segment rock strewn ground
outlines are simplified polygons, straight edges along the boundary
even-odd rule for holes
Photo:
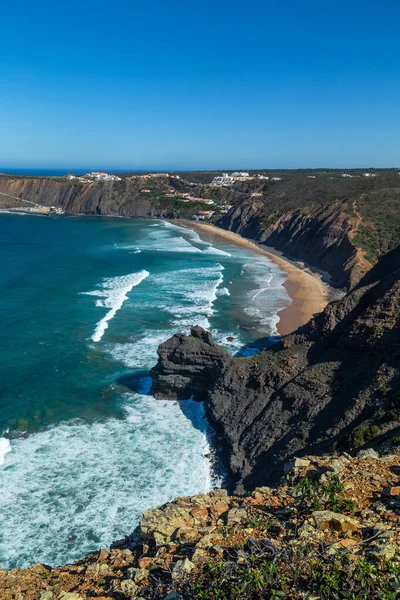
[[[110,550],[102,549],[73,564],[53,569],[42,565],[34,565],[27,569],[0,571],[1,600],[80,600],[114,598],[151,599],[207,598],[211,599],[246,598],[367,598],[396,599],[400,593],[400,455],[390,455],[378,458],[373,451],[365,451],[356,459],[346,455],[295,459],[287,468],[287,474],[279,488],[261,487],[246,496],[228,496],[225,490],[216,490],[208,494],[180,498],[159,508],[146,511],[137,530]]]

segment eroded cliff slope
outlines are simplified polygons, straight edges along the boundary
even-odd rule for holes
[[[155,203],[152,194],[140,192],[142,187],[137,180],[126,180],[119,182],[97,182],[82,184],[73,184],[63,179],[30,177],[24,178],[0,177],[0,201],[5,208],[13,206],[23,206],[25,200],[47,206],[53,205],[61,208],[66,212],[72,214],[107,215],[141,217],[172,217],[176,216],[173,210],[161,207]],[[17,198],[24,199],[19,203]]]
[[[324,452],[335,446],[347,448],[360,445],[373,437],[377,438],[399,427],[400,405],[400,246],[381,260],[348,295],[333,303],[307,325],[281,340],[278,344],[251,358],[232,358],[222,355],[219,347],[197,329],[189,336],[175,336],[160,346],[158,363],[153,370],[153,393],[159,397],[182,397],[180,382],[184,380],[186,389],[190,389],[190,381],[195,376],[197,384],[193,389],[199,398],[206,396],[206,405],[208,413],[225,438],[229,452],[229,467],[237,480],[238,492],[275,479],[281,475],[283,465],[290,457],[306,452]],[[222,363],[221,367],[203,372],[205,384],[201,394],[197,393],[198,382],[202,380],[201,372],[205,365],[218,364],[216,356]]]

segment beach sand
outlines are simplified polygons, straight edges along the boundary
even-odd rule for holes
[[[199,232],[204,231],[244,247],[265,255],[282,269],[287,275],[287,279],[283,284],[291,300],[291,305],[278,312],[279,320],[277,326],[278,334],[285,335],[292,332],[309,321],[314,315],[322,311],[328,302],[328,288],[319,275],[302,269],[283,257],[274,254],[264,249],[257,244],[233,232],[221,229],[213,225],[191,221],[176,220],[175,223],[189,227]]]

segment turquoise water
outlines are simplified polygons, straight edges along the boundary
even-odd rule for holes
[[[276,312],[288,303],[282,272],[265,257],[222,241],[161,221],[73,217],[41,217],[0,214],[0,436],[0,565],[9,568],[39,562],[55,565],[76,559],[133,531],[143,510],[180,495],[206,491],[219,484],[205,455],[209,452],[211,431],[205,419],[202,405],[189,400],[181,403],[158,401],[148,395],[149,382],[148,371],[156,362],[157,345],[177,331],[186,331],[194,323],[212,330],[215,339],[235,354],[244,344],[275,331]]]

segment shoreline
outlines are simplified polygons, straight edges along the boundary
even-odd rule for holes
[[[302,269],[289,260],[266,250],[258,244],[243,237],[236,233],[219,228],[214,225],[175,218],[172,222],[200,231],[207,232],[230,241],[234,244],[250,249],[266,256],[287,274],[287,278],[283,285],[291,301],[289,305],[276,313],[279,318],[277,325],[277,330],[280,335],[287,335],[306,323],[316,314],[322,311],[329,302],[329,292],[328,285],[322,280],[321,276]]]

